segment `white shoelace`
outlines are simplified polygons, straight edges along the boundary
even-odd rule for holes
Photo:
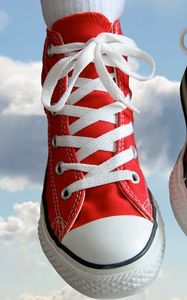
[[[77,132],[94,123],[100,121],[104,121],[116,124],[117,120],[116,115],[128,108],[135,112],[138,112],[137,108],[133,105],[129,96],[125,97],[124,94],[114,81],[115,75],[108,72],[106,66],[117,68],[129,76],[142,81],[150,79],[155,75],[155,64],[153,60],[147,53],[140,50],[132,40],[126,37],[110,33],[101,33],[95,38],[91,39],[86,43],[72,43],[60,46],[55,46],[51,45],[48,50],[49,57],[58,54],[65,54],[65,58],[59,60],[52,68],[49,72],[44,82],[42,96],[42,102],[45,108],[54,114],[62,115],[79,118],[75,122],[69,125],[70,135],[60,136],[53,137],[52,143],[53,147],[74,147],[79,149],[76,153],[79,163],[71,163],[59,162],[56,167],[56,173],[60,175],[69,170],[78,170],[86,173],[83,179],[78,180],[69,185],[63,190],[61,195],[64,200],[68,199],[73,192],[114,182],[129,180],[136,184],[140,181],[138,174],[131,170],[119,170],[118,168],[124,164],[136,158],[137,152],[133,146],[113,156],[113,157],[99,165],[87,164],[80,163],[85,158],[99,150],[108,151],[115,153],[115,142],[133,134],[133,124],[131,123],[119,127],[96,138],[78,136],[74,136]],[[97,109],[74,106],[78,101],[95,90],[107,91],[116,102]],[[145,77],[133,71],[131,65],[124,57],[131,57],[143,60],[152,66],[152,72],[149,76]],[[72,76],[68,78],[69,83],[66,91],[56,104],[51,104],[51,98],[55,88],[59,80],[67,76],[72,71]],[[80,74],[90,63],[94,63],[98,76],[96,79],[81,78]],[[78,89],[73,91],[74,86]]]
[[[180,37],[180,46],[182,50],[183,50],[186,55],[187,53],[187,46],[185,44],[185,37],[187,34],[187,28],[186,28],[181,32]]]

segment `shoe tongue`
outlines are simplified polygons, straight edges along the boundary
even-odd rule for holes
[[[62,37],[64,43],[85,42],[95,37],[99,34],[103,32],[112,32],[113,24],[109,22],[107,18],[101,14],[97,13],[79,13],[59,20],[53,25],[52,30],[57,31]],[[95,108],[99,108],[106,105],[113,103],[114,101],[108,93],[104,93],[99,91],[94,91],[82,99],[76,104],[84,107]],[[76,135],[89,137],[96,138],[111,130],[115,128],[114,124],[106,122],[99,121],[95,123],[76,133]],[[103,162],[112,157],[112,153],[110,152],[97,151],[82,161],[83,163],[94,164],[99,164]],[[93,79],[98,77],[98,75],[93,64],[91,63],[84,69],[80,75],[80,77]],[[75,120],[75,118],[69,117],[69,123],[72,124]]]
[[[99,13],[93,13],[87,12],[85,13],[80,13],[69,16],[59,20],[54,23],[52,27],[52,30],[59,32],[61,35],[65,44],[67,43],[78,42],[86,42],[90,39],[95,37],[99,34],[103,32],[112,32],[112,26],[113,26],[105,16]]]

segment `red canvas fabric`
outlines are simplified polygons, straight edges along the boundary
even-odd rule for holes
[[[76,180],[83,178],[84,174],[78,171],[66,171],[61,177],[55,173],[55,166],[59,161],[70,162],[77,162],[76,151],[78,149],[60,147],[56,149],[52,147],[52,138],[56,135],[69,135],[69,126],[75,119],[62,116],[54,116],[50,113],[46,111],[48,119],[49,152],[44,195],[45,202],[48,208],[48,218],[55,235],[61,241],[63,237],[68,231],[87,223],[105,217],[120,215],[132,215],[144,217],[152,221],[152,208],[146,183],[139,165],[138,158],[123,165],[119,169],[128,169],[137,172],[141,178],[139,184],[134,184],[129,181],[109,184],[74,193],[67,201],[63,201],[61,197],[61,191],[68,185]],[[55,55],[52,57],[48,57],[47,50],[50,44],[59,45],[75,42],[85,42],[103,32],[111,32],[121,34],[121,30],[119,20],[112,24],[102,15],[97,13],[81,13],[57,21],[53,26],[51,30],[47,30],[47,36],[44,48],[43,61],[42,84],[50,69],[63,55]],[[99,108],[114,101],[108,93],[99,91],[95,91],[90,94],[79,101],[76,105],[87,107]],[[87,127],[75,134],[79,136],[97,137],[115,128],[113,124],[101,121]],[[100,164],[114,155],[113,153],[105,151],[98,151],[85,159],[82,163]],[[126,96],[130,92],[128,75],[123,74],[120,70],[116,70],[118,84]],[[59,81],[52,98],[52,103],[56,103],[64,92],[67,86],[67,77]],[[116,143],[117,147],[117,152],[127,149],[131,146],[135,146],[134,136],[132,135],[127,138],[120,140]],[[118,115],[118,126],[128,123],[134,119],[131,110],[126,111]],[[97,78],[98,76],[92,63],[82,72],[81,77],[90,78]],[[115,70],[107,69],[111,72]]]

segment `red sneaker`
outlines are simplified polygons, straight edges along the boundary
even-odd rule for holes
[[[42,247],[50,262],[67,283],[80,292],[90,297],[97,298],[118,298],[130,295],[138,292],[146,286],[158,273],[164,253],[164,234],[163,225],[157,205],[148,189],[139,165],[136,147],[133,132],[133,111],[137,110],[130,101],[131,95],[128,82],[129,75],[142,81],[151,78],[153,74],[146,78],[132,71],[131,67],[126,58],[131,56],[145,60],[155,68],[153,60],[148,54],[140,50],[132,40],[121,35],[119,20],[112,24],[102,15],[97,13],[81,13],[57,21],[47,33],[47,38],[45,43],[43,60],[44,64],[42,77],[43,85],[43,92],[42,99],[49,122],[49,155],[44,186],[39,227],[39,234]]]

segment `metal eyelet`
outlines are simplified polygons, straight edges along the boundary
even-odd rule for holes
[[[135,172],[133,172],[132,175],[132,181],[134,184],[138,184],[140,182],[140,178],[138,174]]]
[[[53,54],[51,52],[52,47],[55,47],[51,44],[50,44],[47,49],[47,53],[48,57],[53,57]]]
[[[138,154],[137,151],[137,150],[133,145],[131,148],[134,155],[134,159],[136,159]]]
[[[68,200],[71,196],[73,194],[71,193],[70,192],[66,187],[61,193],[61,196],[64,201]]]
[[[57,136],[55,135],[52,139],[52,147],[54,148],[58,148],[57,143]]]
[[[57,175],[61,175],[65,172],[64,171],[62,167],[63,162],[61,162],[63,161],[59,162],[56,164],[55,171]]]
[[[51,112],[52,116],[57,116],[58,115],[57,112],[52,112],[54,111]]]

